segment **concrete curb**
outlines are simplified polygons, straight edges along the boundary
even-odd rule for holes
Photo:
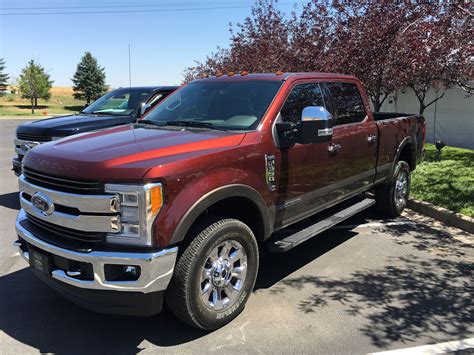
[[[409,199],[407,207],[417,212],[433,218],[448,225],[464,230],[471,233],[474,233],[474,218],[469,217],[432,204],[424,201]]]

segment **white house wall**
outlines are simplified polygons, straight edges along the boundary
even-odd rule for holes
[[[467,93],[458,88],[454,88],[448,90],[443,98],[437,101],[438,102],[425,109],[424,116],[427,122],[427,142],[433,143],[436,140],[443,140],[447,145],[451,146],[474,149],[474,97],[465,98]],[[411,89],[407,89],[405,93],[398,92],[393,102],[384,104],[381,111],[392,111],[408,113],[418,113],[419,109],[419,103]],[[431,101],[436,95],[435,90],[429,90],[427,102]]]

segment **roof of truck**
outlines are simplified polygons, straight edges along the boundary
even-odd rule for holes
[[[286,73],[279,72],[275,73],[254,73],[250,74],[244,73],[243,74],[237,73],[230,73],[223,75],[217,76],[213,76],[206,78],[198,79],[194,81],[224,81],[257,80],[265,80],[280,81],[284,81],[291,77],[299,78],[318,79],[358,79],[354,76],[334,73],[312,72],[306,72]]]

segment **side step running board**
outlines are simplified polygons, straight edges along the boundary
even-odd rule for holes
[[[278,239],[273,242],[270,241],[269,251],[274,252],[285,252],[289,250],[337,224],[375,204],[375,200],[373,199],[367,198],[332,215],[314,224],[295,233],[285,237],[282,239]]]

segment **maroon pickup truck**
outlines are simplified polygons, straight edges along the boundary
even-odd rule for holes
[[[375,204],[388,217],[398,216],[405,207],[410,188],[410,172],[415,168],[425,140],[425,123],[422,116],[396,113],[371,113],[366,93],[359,80],[351,76],[317,73],[230,75],[197,80],[177,90],[137,123],[71,137],[41,145],[25,155],[19,180],[21,208],[16,224],[20,252],[38,276],[72,301],[95,311],[149,316],[160,311],[164,300],[177,317],[196,327],[213,330],[229,322],[242,311],[252,291],[258,271],[260,250],[285,252],[349,217]]]

